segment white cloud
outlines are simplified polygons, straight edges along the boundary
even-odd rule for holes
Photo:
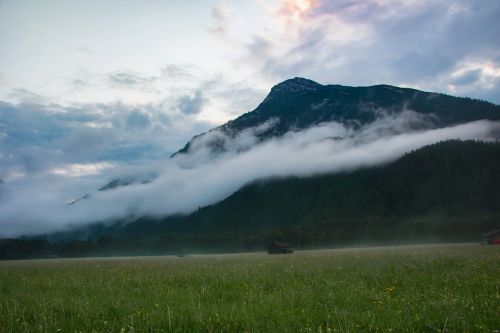
[[[78,177],[90,175],[97,175],[101,173],[105,169],[112,168],[113,164],[105,162],[98,163],[90,163],[82,164],[74,163],[61,165],[57,167],[51,168],[48,172],[54,175],[69,177]]]
[[[198,150],[195,154],[143,164],[131,165],[118,165],[111,169],[102,169],[100,174],[81,175],[76,177],[48,174],[24,177],[15,182],[5,184],[0,205],[0,218],[3,235],[14,235],[61,230],[70,226],[131,216],[154,215],[162,216],[180,213],[188,213],[200,207],[211,204],[223,199],[247,183],[257,179],[290,176],[309,176],[314,174],[336,172],[371,166],[392,161],[407,152],[441,140],[452,139],[489,139],[500,130],[500,124],[486,121],[480,121],[448,128],[422,131],[407,131],[416,122],[422,122],[421,117],[408,110],[400,116],[382,117],[377,121],[358,130],[345,127],[337,123],[326,123],[300,132],[291,132],[279,139],[269,140],[248,150],[248,145],[257,141],[251,137],[261,129],[254,129],[227,141],[232,143],[228,152],[213,159],[207,158],[210,153]],[[95,191],[112,178],[153,173],[158,176],[152,183],[135,184],[103,192]],[[86,193],[91,193],[91,197],[68,207],[65,203],[80,197]],[[274,126],[270,122],[262,126]]]

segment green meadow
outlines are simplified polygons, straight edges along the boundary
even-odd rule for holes
[[[0,262],[0,332],[9,332],[500,332],[500,246],[484,246],[472,244],[437,245],[305,251],[287,255],[250,254],[147,257],[33,260]]]

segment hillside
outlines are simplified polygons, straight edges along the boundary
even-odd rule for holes
[[[404,241],[424,239],[429,237],[447,240],[477,240],[481,233],[500,227],[500,169],[500,143],[447,141],[425,147],[407,154],[395,162],[383,166],[346,173],[324,175],[307,178],[293,178],[261,180],[245,186],[221,202],[201,209],[187,216],[179,216],[162,219],[141,218],[131,223],[117,223],[110,225],[96,225],[84,231],[80,230],[72,235],[96,238],[104,236],[123,237],[149,237],[161,235],[217,235],[222,239],[224,234],[269,238],[274,233],[283,238],[310,237],[310,243],[350,243],[360,241]]]

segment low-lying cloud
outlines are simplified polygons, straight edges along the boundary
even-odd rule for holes
[[[396,116],[383,116],[373,123],[356,130],[336,122],[326,123],[301,131],[289,132],[283,137],[260,142],[256,137],[262,130],[274,125],[274,120],[243,132],[240,136],[226,137],[218,130],[213,131],[206,137],[217,136],[227,143],[224,151],[214,155],[208,146],[201,145],[192,153],[168,159],[136,165],[108,165],[102,168],[91,165],[92,172],[85,172],[85,165],[73,166],[80,172],[79,176],[68,177],[64,172],[39,173],[0,185],[0,236],[13,236],[57,231],[94,222],[147,215],[158,216],[189,213],[202,206],[206,206],[222,200],[246,184],[258,179],[294,176],[306,177],[317,174],[346,171],[390,162],[410,151],[429,144],[448,139],[473,139],[488,140],[499,136],[500,122],[479,121],[446,128],[425,130],[410,130],[416,122],[426,121],[413,111],[406,111]],[[97,191],[111,179],[152,173],[158,176],[153,181],[144,183],[140,182],[106,191]],[[86,194],[90,194],[89,198],[79,201],[73,205],[66,204]]]

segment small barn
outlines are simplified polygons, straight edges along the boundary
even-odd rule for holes
[[[483,234],[482,237],[482,244],[493,244],[500,245],[500,229]]]
[[[293,250],[289,248],[289,245],[285,243],[283,243],[273,242],[267,246],[267,250],[268,254],[288,254],[293,253]]]

